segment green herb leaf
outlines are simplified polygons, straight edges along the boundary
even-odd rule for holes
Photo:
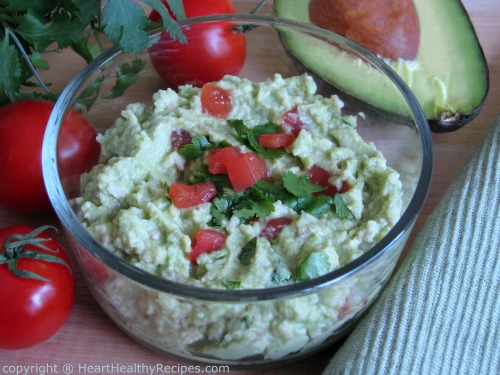
[[[10,101],[14,100],[14,93],[18,91],[22,84],[21,75],[21,70],[19,53],[14,46],[9,44],[9,34],[5,34],[4,37],[0,43],[0,105],[5,103],[10,100]]]
[[[322,251],[318,252],[313,252],[309,254],[299,266],[297,270],[296,276],[296,280],[299,281],[309,280],[325,274],[329,271],[330,263],[329,265],[328,257],[326,253]]]
[[[355,216],[353,214],[346,205],[341,195],[337,193],[334,197],[333,200],[333,204],[334,202],[336,212],[339,217],[347,219],[352,221],[356,220]]]
[[[282,179],[285,188],[296,197],[308,197],[312,195],[312,193],[319,192],[325,189],[324,187],[310,182],[309,178],[306,176],[298,176],[291,172],[286,172]]]
[[[141,59],[135,59],[130,63],[124,63],[117,69],[116,74],[116,82],[110,91],[104,94],[103,97],[105,99],[109,99],[119,97],[123,95],[127,88],[133,85],[140,78],[140,73],[145,66],[145,62]]]
[[[273,202],[276,201],[270,199],[258,189],[251,187],[247,199],[241,200],[235,208],[233,213],[239,217],[245,219],[250,219],[255,217],[260,218],[264,218],[270,215],[274,211],[274,207]]]
[[[222,277],[222,284],[229,290],[234,290],[240,287],[241,283],[241,281],[233,281],[229,280],[224,277]]]
[[[208,140],[205,136],[196,136],[192,139],[192,143],[186,144],[179,150],[179,154],[183,156],[187,161],[191,161],[196,159],[201,156],[203,152],[210,149],[214,147],[214,144]]]
[[[247,266],[251,264],[251,262],[255,255],[256,251],[257,237],[254,237],[244,245],[238,257],[239,260],[241,264]]]
[[[140,5],[129,0],[109,0],[107,4],[102,11],[103,17],[103,21],[105,25],[104,32],[112,43],[120,44],[123,49],[126,53],[137,53],[143,50],[147,47],[149,42],[148,35],[145,29],[148,24],[148,19],[144,11]]]
[[[167,9],[164,5],[161,0],[142,0],[142,2],[148,5],[159,13],[162,19],[163,24],[167,33],[169,34],[171,38],[177,40],[182,43],[186,43],[187,41],[186,37],[183,34],[181,29],[177,23],[170,15]],[[167,0],[168,6],[178,21],[186,18],[183,6],[182,5],[182,0]]]
[[[260,145],[258,141],[259,136],[263,134],[276,133],[278,130],[278,126],[273,123],[258,125],[252,128],[245,126],[242,120],[237,119],[235,120],[228,120],[228,122],[235,130],[240,142],[244,144],[251,149],[256,152],[259,157],[271,160],[277,159],[285,153],[284,149],[267,148]]]

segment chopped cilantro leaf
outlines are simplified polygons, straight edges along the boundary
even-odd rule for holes
[[[312,195],[312,193],[319,192],[325,189],[324,187],[310,182],[308,176],[298,176],[291,172],[286,172],[282,179],[285,188],[296,197],[308,197]]]
[[[229,280],[224,277],[222,277],[222,283],[226,289],[230,290],[234,290],[240,287],[241,283],[241,281],[233,281]]]
[[[182,147],[179,151],[180,155],[182,155],[186,160],[191,161],[196,159],[202,155],[203,151],[213,148],[214,144],[208,140],[205,136],[196,136],[192,139],[192,143],[187,144]]]
[[[337,215],[339,215],[339,217],[347,219],[352,221],[356,220],[355,216],[353,214],[346,205],[344,201],[342,196],[339,194],[335,194],[333,201]]]
[[[239,260],[241,264],[247,266],[251,264],[251,262],[255,255],[256,251],[257,237],[254,237],[244,245],[238,257]]]
[[[328,257],[326,253],[322,251],[318,252],[313,252],[309,254],[299,266],[297,270],[296,277],[296,281],[303,281],[312,279],[325,274],[329,271],[330,263],[329,265]]]

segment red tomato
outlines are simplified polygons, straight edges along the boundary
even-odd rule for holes
[[[245,153],[241,153],[236,146],[232,146],[212,151],[209,155],[208,162],[209,172],[213,174],[227,174],[231,182],[233,189],[238,192],[243,190],[251,186],[261,179],[266,179],[268,175],[267,165],[265,160],[250,152]]]
[[[205,83],[220,80],[225,74],[238,75],[244,63],[246,51],[244,34],[233,30],[233,23],[220,21],[202,25],[192,25],[187,29],[182,30],[188,42],[184,44],[174,40],[166,33],[162,33],[159,41],[149,49],[152,64],[162,79],[171,87],[175,89],[180,85],[189,84],[200,87]],[[186,18],[216,14],[233,14],[238,12],[230,0],[183,0]],[[148,18],[154,21],[160,20],[160,16],[157,11],[152,11]]]
[[[349,191],[352,187],[346,181],[342,181],[341,186],[336,186],[329,183],[329,180],[332,174],[326,170],[316,165],[314,165],[308,170],[308,174],[311,182],[326,187],[325,189],[312,195],[325,195],[333,197],[337,193],[341,194]]]
[[[227,165],[233,160],[235,160],[240,157],[241,153],[236,145],[231,147],[225,147],[221,149],[212,149],[209,151],[208,160],[209,172],[213,174],[228,174],[228,169]]]
[[[41,151],[45,129],[54,104],[49,102],[38,100],[23,100],[0,107],[0,204],[10,209],[23,212],[34,213],[47,212],[51,210],[51,205],[46,192],[43,178],[41,162]],[[78,182],[80,174],[88,170],[98,162],[100,147],[96,139],[96,133],[83,116],[75,110],[69,110],[62,124],[58,151],[60,175],[62,180],[69,184]],[[69,186],[74,191],[79,186]]]
[[[195,264],[198,256],[205,253],[210,253],[222,249],[225,243],[226,238],[224,234],[219,231],[212,229],[202,229],[197,232],[195,238],[193,242],[191,253],[189,255],[189,260]]]
[[[272,239],[277,237],[281,232],[285,226],[289,225],[293,221],[287,217],[277,217],[279,218],[274,218],[267,221],[264,228],[260,232],[259,236],[268,239]]]
[[[272,133],[268,134],[264,134],[260,135],[258,140],[260,145],[264,147],[275,148],[282,148],[290,146],[295,140],[295,135],[291,133]]]
[[[211,182],[198,183],[190,185],[178,182],[174,182],[170,187],[168,193],[172,200],[175,207],[180,208],[189,208],[204,203],[209,202],[217,193],[215,185]]]
[[[285,112],[282,116],[282,120],[283,124],[291,129],[292,133],[297,137],[301,130],[306,128],[306,125],[304,124],[300,118],[298,111],[296,107],[293,108]]]
[[[0,349],[19,349],[29,347],[45,341],[59,330],[69,316],[74,300],[75,282],[70,259],[58,242],[43,232],[33,237],[37,239],[46,239],[41,243],[50,250],[43,249],[32,242],[15,249],[6,250],[6,243],[11,235],[19,235],[26,236],[36,229],[32,227],[19,225],[0,229],[0,244],[3,253],[0,257],[0,300],[2,304],[0,311],[0,320],[2,324],[0,339]],[[33,273],[48,280],[41,280],[30,277],[18,277],[9,268],[8,263],[12,264],[17,261],[17,271]],[[51,256],[65,264],[28,257],[30,251]],[[13,240],[14,245],[19,238]]]
[[[232,109],[232,101],[231,92],[216,86],[216,85],[209,83],[203,85],[200,94],[201,96],[202,112],[206,113],[212,116],[224,119],[228,117]]]

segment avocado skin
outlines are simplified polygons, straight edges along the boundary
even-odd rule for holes
[[[423,107],[431,131],[435,133],[443,133],[456,131],[476,118],[482,109],[489,90],[489,71],[485,55],[467,11],[460,0],[441,0],[445,3],[453,4],[455,15],[459,15],[461,19],[450,20],[450,22],[460,22],[469,34],[469,44],[473,42],[476,63],[479,67],[475,72],[473,79],[477,79],[480,92],[465,104],[466,110],[460,110],[460,106],[454,110],[430,111]],[[363,102],[362,95],[358,96],[355,90],[346,90],[343,86],[316,67],[311,59],[304,61],[297,49],[297,45],[293,46],[285,34],[281,34],[281,40],[287,51],[307,72],[312,73],[318,78],[327,83],[340,89],[342,94]],[[274,0],[274,11],[277,16],[308,22],[308,14],[305,20],[304,15],[307,9],[308,0]],[[462,79],[463,75],[455,73],[455,81]],[[379,108],[376,102],[367,101],[372,107]],[[425,2],[428,0],[414,0],[416,4]],[[380,109],[390,111],[387,107],[382,105]],[[454,54],[452,58],[459,58],[460,54]],[[299,10],[298,14],[294,14],[293,9]],[[463,50],[459,52],[463,54],[468,52]],[[307,52],[309,56],[314,55]]]

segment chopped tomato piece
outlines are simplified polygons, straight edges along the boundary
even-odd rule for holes
[[[208,254],[214,251],[222,249],[225,243],[226,237],[222,232],[212,229],[202,229],[197,232],[193,241],[191,253],[189,255],[189,260],[195,264],[198,256],[205,253]]]
[[[292,134],[296,137],[300,132],[301,130],[306,128],[306,126],[302,121],[300,118],[297,107],[295,107],[285,112],[282,116],[282,121],[284,125],[288,126],[291,130]]]
[[[209,150],[208,163],[209,168],[209,172],[213,174],[227,174],[228,170],[227,165],[241,156],[241,153],[238,147],[234,146],[229,147],[225,147],[221,149],[213,149]]]
[[[316,165],[313,165],[308,171],[309,178],[311,182],[317,184],[321,186],[325,186],[329,183],[329,179],[332,175],[330,172]]]
[[[227,174],[231,182],[233,189],[238,192],[243,190],[251,186],[260,180],[268,177],[268,171],[266,161],[251,152],[243,153],[235,146],[231,146],[216,150],[210,153],[208,160],[209,172],[215,174]]]
[[[211,83],[207,83],[202,86],[201,91],[201,97],[202,111],[215,117],[222,118],[227,118],[232,109],[232,97],[230,91],[219,87]]]
[[[190,185],[178,182],[174,182],[170,187],[168,193],[172,200],[175,207],[180,208],[187,208],[199,205],[210,201],[217,193],[215,185],[211,182],[207,182]]]
[[[290,146],[295,140],[295,135],[291,133],[269,133],[260,135],[258,140],[260,145],[264,147],[275,148],[281,148]]]
[[[183,146],[187,144],[192,143],[192,138],[191,134],[187,131],[183,129],[178,129],[180,130],[174,130],[171,134],[170,140],[173,147],[178,150],[182,148]]]
[[[329,180],[332,174],[326,170],[314,164],[308,171],[310,181],[321,186],[325,187],[325,189],[312,195],[325,195],[333,197],[337,193],[341,194],[348,191],[353,187],[345,181],[342,182],[340,187],[329,183]]]
[[[272,239],[277,237],[281,232],[285,226],[289,225],[293,221],[287,217],[277,217],[279,218],[274,218],[267,221],[264,228],[260,232],[259,236],[268,239]]]

